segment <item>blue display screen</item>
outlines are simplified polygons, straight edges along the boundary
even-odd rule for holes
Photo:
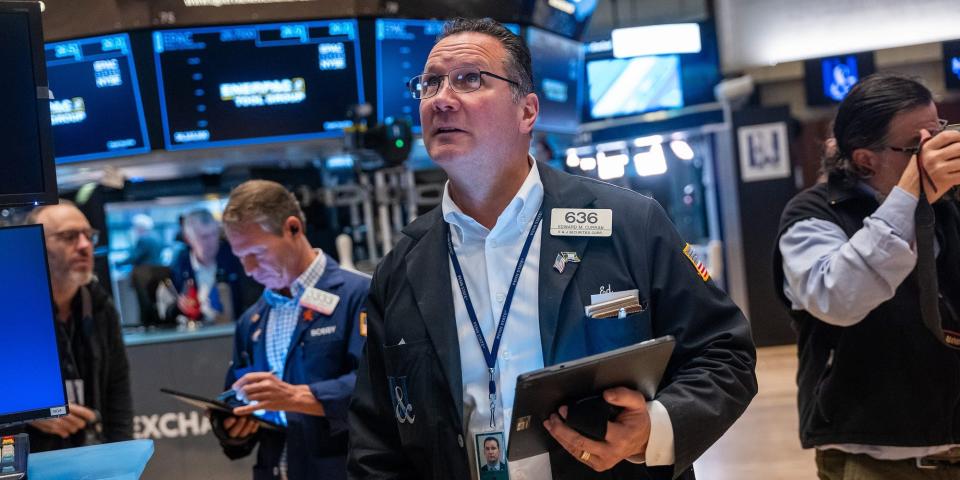
[[[4,285],[0,299],[6,308],[0,319],[0,349],[3,356],[3,392],[0,396],[0,425],[15,420],[25,420],[50,416],[50,409],[66,405],[55,331],[53,310],[42,227],[38,225],[0,228],[0,284]],[[27,418],[22,417],[28,412],[36,412]]]
[[[842,101],[852,87],[858,82],[861,77],[856,54],[846,56],[826,58],[821,60],[821,76],[823,93],[826,98],[838,102]]]
[[[597,119],[674,108],[684,107],[684,98],[681,79],[680,60],[679,55],[664,55],[662,56],[647,56],[624,59],[610,59],[592,60],[587,63],[587,75],[591,117]]]
[[[411,119],[414,132],[420,133],[419,101],[412,98],[407,88],[406,84],[409,79],[422,73],[429,53],[442,30],[444,21],[440,20],[380,19],[376,21],[377,102],[378,108],[378,119],[381,123],[388,117]],[[519,26],[515,24],[504,25],[516,34],[519,34]]]
[[[54,97],[50,102],[56,161],[62,163],[144,153],[150,150],[142,103],[128,35],[120,34],[108,36],[46,44],[45,49],[49,85]]]
[[[159,87],[165,146],[172,150],[203,147],[342,136],[344,129],[353,125],[347,114],[350,106],[364,102],[357,24],[355,20],[338,20],[157,31],[153,33],[153,44]]]
[[[580,123],[580,85],[579,81],[583,58],[582,43],[531,27],[527,29],[526,41],[531,53],[535,90],[540,100],[540,113],[536,126],[538,130],[566,133],[575,133]]]

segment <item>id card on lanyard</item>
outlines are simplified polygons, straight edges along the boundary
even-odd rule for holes
[[[455,252],[452,240],[452,233],[448,230],[448,251],[460,291],[463,298],[465,309],[469,317],[478,342],[484,357],[489,376],[490,421],[489,426],[492,431],[496,428],[496,417],[495,413],[497,396],[497,387],[495,379],[495,372],[498,352],[511,305],[521,274],[524,265],[538,227],[542,218],[542,211],[539,211],[527,236],[516,265],[509,288],[506,295],[492,345],[488,345],[483,333],[468,291],[464,274]]]

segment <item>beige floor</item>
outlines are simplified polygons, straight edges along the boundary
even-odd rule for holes
[[[759,386],[759,392],[745,413],[721,439],[694,464],[698,480],[805,480],[816,479],[813,451],[801,449],[797,432],[798,416],[796,406],[796,390],[795,377],[797,365],[795,346],[762,348],[758,350],[757,374]]]

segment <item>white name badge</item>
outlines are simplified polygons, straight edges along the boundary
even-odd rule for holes
[[[301,297],[299,302],[302,307],[311,309],[324,315],[328,315],[332,314],[339,302],[339,296],[322,290],[311,287],[307,289]]]
[[[556,208],[551,210],[551,220],[550,233],[554,236],[575,236],[608,237],[612,235],[612,209],[566,209]]]

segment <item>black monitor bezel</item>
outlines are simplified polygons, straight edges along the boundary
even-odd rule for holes
[[[38,2],[0,0],[0,13],[27,14],[34,83],[37,88],[37,123],[43,191],[38,192],[11,194],[0,193],[0,207],[7,207],[27,205],[56,204],[58,195],[53,147],[53,140],[49,102],[50,98],[39,98],[49,96],[49,86],[47,78],[40,6]]]
[[[55,342],[58,354],[57,365],[61,379],[60,384],[64,401],[63,405],[53,405],[38,409],[4,414],[0,413],[0,427],[6,427],[37,420],[61,416],[65,415],[69,412],[68,401],[65,384],[62,380],[63,374],[59,358],[59,342]],[[46,275],[52,315],[49,324],[55,335],[56,309],[53,299],[52,290],[52,282],[49,267],[49,259],[47,255],[46,240],[43,224],[24,225],[0,227],[0,232],[7,230],[20,229],[32,229],[38,231],[43,254],[43,259]],[[51,415],[51,410],[55,408],[62,408],[62,415]]]

